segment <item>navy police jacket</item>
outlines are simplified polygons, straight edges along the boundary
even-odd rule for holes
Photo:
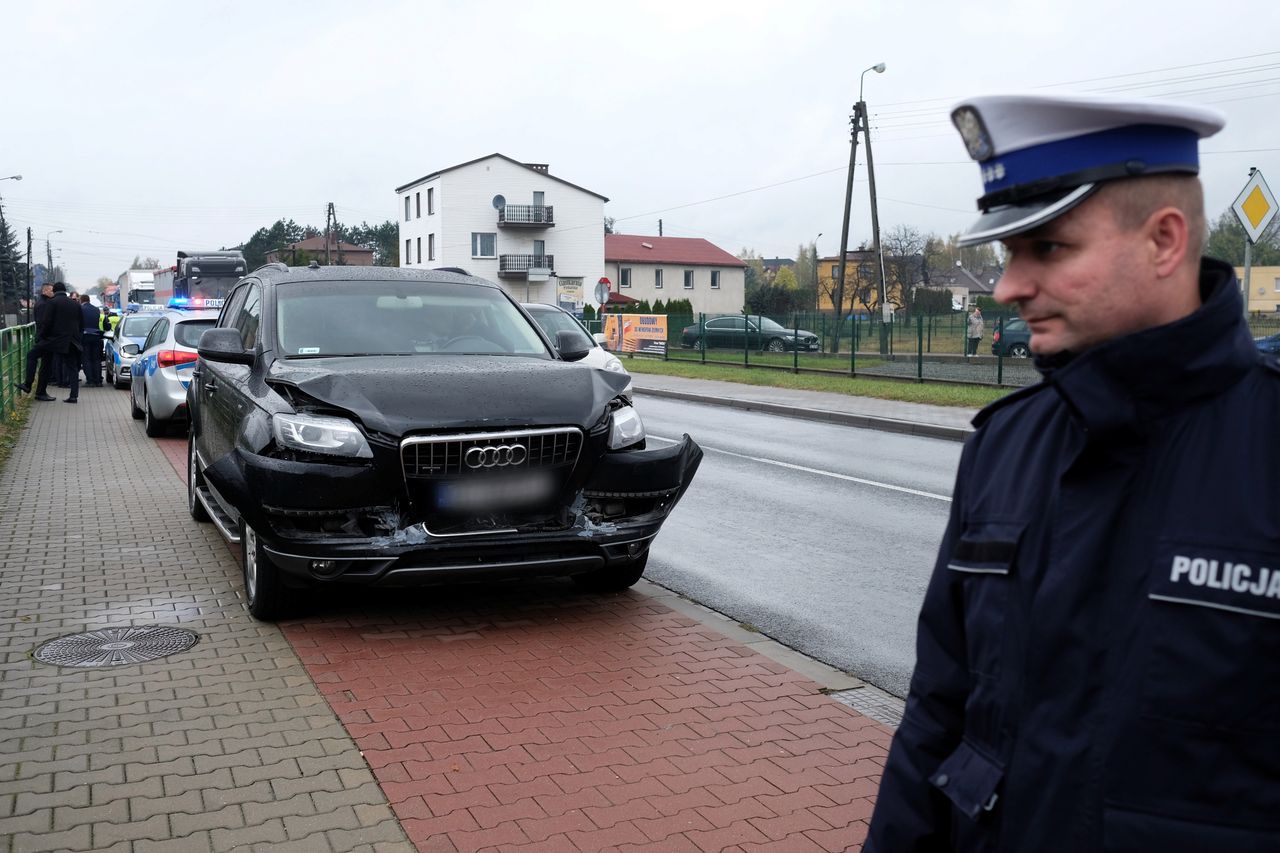
[[[1280,850],[1280,365],[1259,354],[1244,322],[1236,278],[1228,265],[1206,259],[1201,266],[1201,309],[1174,323],[1107,342],[1053,367],[1043,365],[1044,380],[984,409],[963,452],[948,527],[919,618],[917,658],[904,718],[892,742],[865,850],[872,851],[1159,851],[1165,853]]]

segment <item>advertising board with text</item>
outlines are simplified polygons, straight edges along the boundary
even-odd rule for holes
[[[606,339],[605,347],[613,351],[657,355],[665,355],[667,350],[667,316],[650,314],[605,314],[603,331]]]

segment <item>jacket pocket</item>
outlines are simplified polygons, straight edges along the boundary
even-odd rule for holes
[[[1016,557],[1025,523],[1010,521],[967,522],[947,561],[946,569],[957,577],[962,588],[967,659],[971,673],[993,679],[1000,674],[1006,632],[1006,614],[1010,604],[1010,591],[1017,562]]]
[[[972,821],[976,821],[982,814],[993,810],[998,800],[997,789],[1003,777],[1004,769],[1003,765],[979,751],[967,741],[962,741],[953,753],[945,759],[936,772],[929,778],[929,782],[943,793],[958,811]]]
[[[1148,637],[1151,645],[1142,690],[1143,715],[1226,731],[1280,734],[1280,553],[1237,544],[1217,545],[1169,540],[1162,541],[1149,577]]]

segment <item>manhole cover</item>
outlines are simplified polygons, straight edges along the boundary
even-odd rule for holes
[[[35,659],[44,663],[66,667],[104,667],[134,664],[150,661],[189,649],[198,641],[198,635],[188,630],[170,626],[136,626],[117,628],[107,628],[57,638],[41,645],[34,653]]]

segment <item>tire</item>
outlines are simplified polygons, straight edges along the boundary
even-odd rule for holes
[[[108,361],[104,369],[105,371],[105,382],[114,386],[116,383],[111,367],[112,362]]]
[[[210,521],[210,516],[197,495],[197,489],[204,484],[203,475],[199,468],[194,446],[194,434],[189,431],[188,440],[188,507],[190,516],[196,521],[202,523]]]
[[[272,563],[251,527],[241,521],[242,573],[247,608],[254,618],[261,621],[274,621],[283,615],[283,588],[279,568]]]
[[[166,434],[168,427],[168,422],[160,420],[155,416],[148,400],[144,402],[144,417],[145,421],[144,428],[146,434],[150,437],[161,437]]]
[[[766,345],[766,350],[769,352],[780,353],[785,351],[785,346],[783,340],[779,338],[771,338]]]
[[[142,409],[137,406],[136,400],[131,386],[129,390],[130,400],[130,405],[131,415],[134,420],[144,420],[145,414]]]
[[[1011,345],[1008,352],[1010,357],[1019,358],[1025,358],[1029,356],[1029,347],[1024,343],[1016,343]]]
[[[589,592],[617,592],[631,587],[641,579],[647,563],[648,551],[644,555],[624,563],[604,567],[588,573],[573,576],[573,580],[579,588]]]

